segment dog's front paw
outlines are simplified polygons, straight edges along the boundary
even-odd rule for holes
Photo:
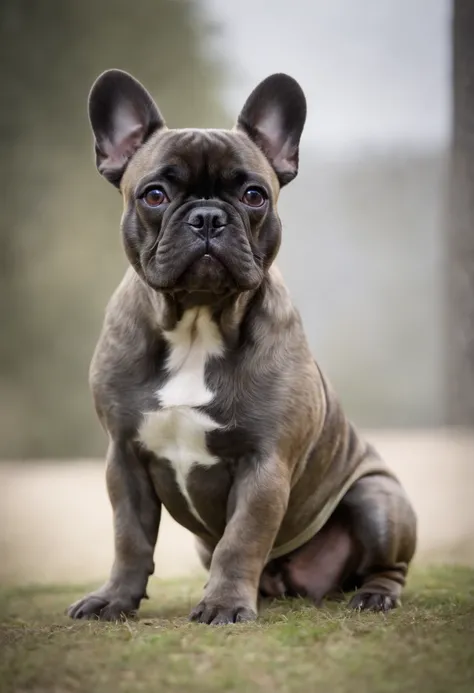
[[[257,618],[257,612],[251,607],[242,602],[237,601],[226,603],[226,600],[212,599],[208,599],[204,598],[191,612],[190,617],[191,621],[213,625],[221,625],[252,621]]]
[[[70,617],[74,619],[97,619],[105,621],[118,621],[125,620],[126,617],[135,615],[139,605],[140,600],[135,599],[128,595],[123,595],[117,593],[100,590],[89,594],[74,603],[68,608],[67,612]]]

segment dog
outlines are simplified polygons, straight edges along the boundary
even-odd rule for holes
[[[169,129],[148,91],[126,71],[110,70],[97,77],[89,95],[89,117],[95,140],[96,165],[102,176],[119,189],[123,199],[122,236],[130,267],[111,299],[90,368],[90,381],[97,415],[109,437],[105,479],[113,512],[115,557],[108,582],[68,608],[70,617],[116,620],[137,612],[154,568],[154,553],[163,505],[176,521],[195,535],[199,557],[210,574],[200,602],[189,615],[192,621],[215,625],[255,620],[261,597],[304,596],[316,603],[355,589],[349,607],[383,612],[397,606],[416,547],[416,515],[402,486],[371,445],[360,438],[310,352],[300,317],[275,263],[282,232],[277,206],[280,190],[297,176],[300,139],[306,119],[306,100],[300,85],[287,74],[273,74],[258,85],[248,97],[233,129]]]

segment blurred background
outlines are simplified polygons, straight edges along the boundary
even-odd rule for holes
[[[63,562],[80,570],[89,559],[77,546],[89,526],[95,556],[106,564],[111,553],[110,520],[102,474],[105,437],[95,417],[86,376],[107,301],[126,267],[119,231],[121,204],[119,194],[96,173],[86,107],[88,90],[99,73],[114,66],[132,72],[154,95],[170,127],[231,127],[246,97],[258,81],[278,70],[298,78],[308,97],[308,119],[301,147],[299,178],[280,195],[284,237],[279,263],[303,316],[314,355],[338,391],[349,416],[380,445],[420,503],[425,549],[474,562],[472,498],[474,445],[470,429],[474,419],[474,153],[474,46],[474,9],[469,0],[271,0],[149,0],[102,2],[3,0],[0,5],[0,165],[3,202],[0,223],[0,443],[0,547],[5,557],[3,575],[16,577],[31,567],[39,579],[58,552],[53,540],[66,518],[82,527]],[[41,525],[46,533],[33,540],[30,533]],[[180,534],[183,547],[190,539]]]

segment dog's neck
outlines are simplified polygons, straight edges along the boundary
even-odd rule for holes
[[[260,287],[254,290],[230,294],[223,296],[215,296],[211,302],[209,296],[190,294],[166,293],[158,292],[146,286],[148,296],[153,309],[154,321],[162,330],[168,332],[174,330],[180,322],[186,312],[200,308],[206,308],[218,327],[226,344],[231,345],[238,343],[241,327],[246,313],[253,301],[264,292],[268,281],[267,277]]]
[[[202,307],[207,309],[221,333],[225,344],[229,347],[236,346],[239,342],[247,321],[247,317],[256,307],[266,318],[266,325],[270,326],[274,324],[286,329],[287,321],[294,319],[294,308],[287,288],[277,267],[274,263],[265,274],[264,279],[259,287],[255,290],[228,295],[213,303],[187,303],[179,300],[176,294],[168,294],[155,291],[136,275],[135,280],[140,282],[141,286],[140,292],[149,308],[146,311],[152,329],[168,332],[173,331],[181,321],[186,311]]]

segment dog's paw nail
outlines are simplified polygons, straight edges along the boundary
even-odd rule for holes
[[[362,610],[380,612],[387,612],[392,609],[398,607],[400,602],[396,596],[379,593],[367,592],[357,592],[352,598],[349,603],[349,608],[357,610]]]
[[[248,622],[256,620],[257,614],[251,609],[247,608],[239,609],[235,617],[235,622]]]
[[[213,625],[226,625],[235,623],[251,621],[256,619],[257,615],[251,608],[235,606],[213,605],[208,605],[205,603],[201,603],[191,612],[190,617],[191,621]]]
[[[83,619],[109,621],[122,621],[129,617],[136,616],[136,609],[131,600],[125,599],[109,598],[92,594],[71,605],[67,611],[68,615],[74,619]]]

